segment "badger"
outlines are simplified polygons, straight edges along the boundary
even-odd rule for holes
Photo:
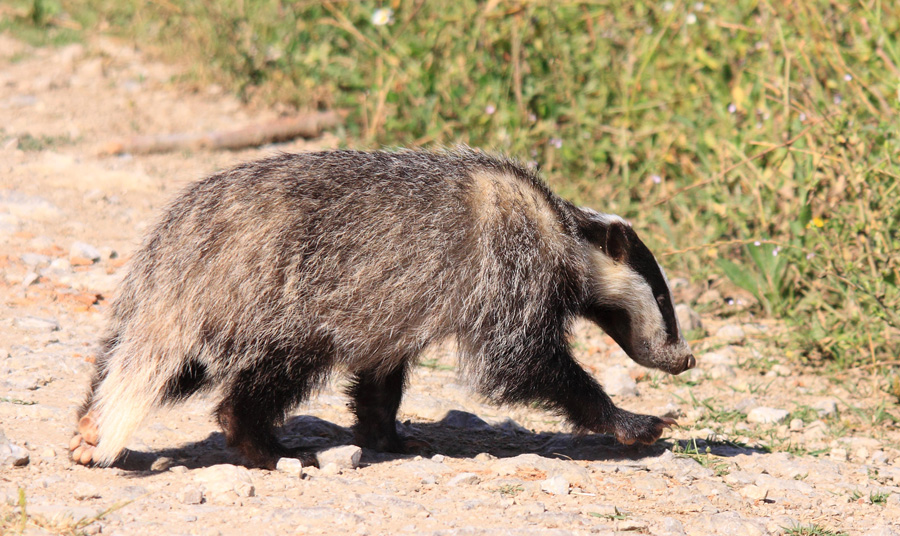
[[[653,444],[674,420],[621,410],[573,357],[567,339],[574,318],[593,320],[637,363],[677,375],[696,363],[679,327],[665,273],[630,224],[620,217],[576,206],[554,194],[534,170],[512,160],[463,147],[436,151],[413,150],[366,152],[345,150],[279,155],[224,170],[188,186],[145,237],[118,289],[96,357],[96,366],[69,448],[76,463],[109,466],[121,455],[131,434],[154,408],[179,402],[199,393],[208,393],[228,445],[238,450],[250,466],[273,468],[279,458],[293,453],[278,441],[275,427],[336,368],[349,374],[349,406],[355,414],[354,443],[377,451],[406,452],[417,442],[397,434],[396,417],[409,371],[425,348],[448,338],[457,340],[460,370],[480,394],[497,403],[537,403],[564,416],[577,430],[611,434],[622,444]]]

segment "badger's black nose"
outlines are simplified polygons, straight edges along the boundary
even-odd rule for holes
[[[682,363],[681,368],[673,371],[672,373],[676,375],[684,372],[696,366],[696,358],[691,354],[686,357]]]

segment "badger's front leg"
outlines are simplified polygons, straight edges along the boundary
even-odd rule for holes
[[[652,444],[659,439],[666,428],[677,424],[673,419],[637,414],[618,408],[597,382],[580,367],[567,352],[565,356],[556,360],[560,368],[557,378],[559,388],[555,397],[549,401],[565,414],[570,422],[577,427],[596,432],[613,434],[619,442],[628,445],[636,443]]]
[[[561,413],[578,429],[614,435],[619,442],[628,445],[636,443],[652,444],[660,438],[665,429],[676,424],[673,419],[637,414],[618,408],[595,380],[577,364],[566,346],[561,342],[556,345],[545,346],[543,353],[533,349],[525,355],[519,354],[516,358],[492,360],[493,365],[482,378],[482,390],[489,396],[506,403],[540,402]]]

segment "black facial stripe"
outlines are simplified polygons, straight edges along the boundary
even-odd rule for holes
[[[656,300],[664,322],[668,341],[673,344],[679,340],[678,327],[673,305],[670,295],[668,285],[653,255],[631,228],[627,228],[630,250],[627,257],[627,264],[647,281]]]

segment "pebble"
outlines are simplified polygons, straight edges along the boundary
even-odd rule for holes
[[[678,304],[675,308],[676,317],[680,326],[683,331],[692,331],[702,329],[703,325],[700,315],[689,306],[686,304]]]
[[[749,412],[747,416],[747,421],[752,423],[767,424],[778,424],[786,420],[790,413],[789,411],[781,409],[764,407],[756,407]]]
[[[188,485],[176,492],[176,499],[183,504],[192,505],[197,505],[202,503],[204,497],[202,489],[195,485]]]
[[[474,473],[467,472],[456,475],[447,482],[447,486],[472,485],[478,484],[480,481],[480,477]]]
[[[282,457],[276,462],[276,470],[282,472],[295,476],[301,476],[303,467],[302,463],[299,459]]]
[[[721,339],[734,342],[740,341],[745,338],[745,332],[740,326],[728,324],[721,327],[715,332],[715,337]]]
[[[20,467],[28,465],[30,461],[30,457],[27,450],[10,442],[3,441],[4,438],[0,437],[0,466],[11,467]]]
[[[102,257],[100,250],[93,246],[84,242],[76,241],[71,246],[69,252],[69,260],[78,259],[86,259],[94,263],[99,262]]]
[[[542,481],[540,485],[542,491],[546,492],[553,495],[567,495],[569,492],[569,481],[561,475],[558,475]]]
[[[334,463],[339,469],[356,469],[359,465],[362,454],[362,449],[354,445],[345,445],[347,446],[336,447],[317,453],[316,457],[320,467],[324,467],[330,463]]]
[[[617,365],[604,370],[602,378],[602,383],[605,391],[612,396],[635,396],[638,394],[637,385],[635,381],[629,374],[627,369],[621,365]]]
[[[835,416],[837,413],[837,402],[832,399],[827,399],[814,403],[811,407],[818,412],[820,417],[827,418]]]
[[[22,329],[32,331],[56,331],[60,330],[60,323],[54,318],[45,318],[34,316],[24,316],[20,317],[16,317],[14,321],[15,326]]]
[[[246,468],[228,464],[222,464],[196,470],[194,476],[195,480],[203,485],[207,493],[216,498],[225,498],[230,491],[240,497],[251,497],[255,495],[255,488],[250,471]]]
[[[796,418],[790,421],[789,428],[792,431],[801,431],[804,427],[804,423],[802,419]]]

